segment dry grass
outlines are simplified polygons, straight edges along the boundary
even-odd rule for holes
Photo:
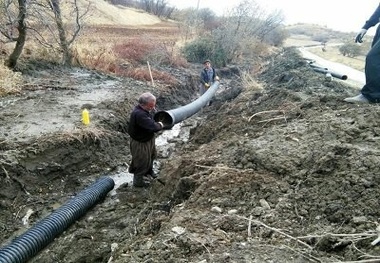
[[[90,11],[89,16],[86,20],[86,23],[92,25],[115,25],[134,26],[149,25],[159,23],[162,21],[157,17],[149,14],[135,9],[121,6],[109,5],[106,1],[100,0],[79,0],[79,6],[83,8],[87,7],[90,3]]]
[[[120,68],[120,71],[116,72],[120,75],[138,80],[149,82],[151,79],[150,73],[148,67],[141,67],[137,68],[133,68],[125,69]],[[152,77],[155,83],[160,83],[170,85],[174,85],[178,83],[178,81],[171,75],[165,72],[154,70],[152,70]]]
[[[242,83],[244,88],[248,91],[260,92],[263,90],[263,86],[257,82],[253,76],[249,73],[247,72],[243,72],[242,75]]]
[[[44,136],[39,139],[39,142],[42,143],[44,142],[49,144],[55,142],[71,143],[77,141],[83,144],[88,143],[103,142],[108,143],[110,137],[115,135],[109,130],[93,126],[89,125],[91,126],[85,127],[80,127],[76,129],[71,131],[67,131],[60,133],[55,133],[49,136]]]
[[[95,34],[90,46],[89,41],[78,43],[75,47],[75,59],[76,63],[87,68],[94,69],[107,73],[111,73],[120,76],[129,77],[137,80],[146,81],[151,81],[151,76],[147,64],[148,61],[152,68],[152,75],[155,82],[159,82],[165,84],[172,85],[177,83],[174,77],[167,73],[154,69],[156,65],[186,66],[186,60],[180,56],[172,49],[174,45],[168,46],[159,39],[156,40],[144,37],[132,39],[126,39],[124,43],[120,44],[102,44],[106,42],[101,39],[97,39]]]
[[[0,97],[3,96],[20,92],[21,90],[22,83],[23,81],[21,73],[13,71],[4,66],[4,61],[0,60]]]
[[[121,60],[125,63],[134,65],[135,63],[140,64],[145,64],[148,60],[150,64],[155,65],[183,66],[182,67],[186,66],[186,60],[181,56],[180,56],[176,47],[176,42],[144,36],[130,40],[122,44],[114,45],[114,51]]]
[[[101,42],[97,42],[94,46],[87,45],[77,44],[74,49],[75,63],[90,69],[95,69],[104,72],[111,73],[115,73],[118,63],[118,59],[116,54],[114,53],[111,45],[100,45]]]
[[[288,47],[292,46],[299,47],[311,46],[315,45],[319,45],[322,43],[315,41],[311,40],[310,37],[309,37],[302,35],[295,35],[285,40],[284,46]]]
[[[76,140],[82,143],[90,141],[94,142],[101,141],[108,141],[108,138],[112,136],[114,134],[108,130],[97,127],[93,127],[89,126],[90,127],[85,127],[77,129],[72,132],[70,132],[62,133],[62,138],[65,140]]]

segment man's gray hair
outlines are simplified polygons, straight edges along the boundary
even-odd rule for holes
[[[152,94],[150,92],[146,92],[141,95],[140,96],[138,100],[138,103],[142,105],[147,105],[149,102],[157,100],[156,99],[156,97]]]

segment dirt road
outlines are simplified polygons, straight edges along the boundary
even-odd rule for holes
[[[310,60],[315,61],[315,63],[322,65],[332,71],[334,71],[348,76],[347,82],[355,87],[359,89],[365,84],[365,77],[364,72],[360,71],[339,63],[329,61],[318,56],[309,51],[307,48],[301,48],[299,49],[301,53],[305,58]]]

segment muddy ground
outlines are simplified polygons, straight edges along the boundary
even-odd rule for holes
[[[82,69],[44,68],[33,74],[21,94],[1,98],[0,133],[0,244],[4,246],[65,203],[100,177],[105,176],[121,180],[102,202],[96,205],[45,248],[32,258],[29,262],[116,262],[327,262],[380,262],[380,246],[370,244],[378,237],[379,211],[380,113],[378,104],[355,105],[343,102],[343,98],[357,94],[358,90],[336,79],[327,82],[322,74],[314,72],[294,50],[290,49],[273,55],[264,69],[257,77],[257,83],[243,88],[240,77],[227,68],[221,72],[221,84],[213,104],[181,123],[177,134],[161,147],[157,167],[165,186],[156,181],[148,189],[137,189],[130,186],[127,170],[130,159],[126,130],[128,117],[140,93],[150,90],[158,97],[158,109],[167,110],[187,104],[196,99],[198,67],[181,70],[169,70],[178,80],[178,85],[153,87],[147,83],[112,77]],[[84,107],[90,110],[91,124],[85,127],[81,122],[81,111]]]

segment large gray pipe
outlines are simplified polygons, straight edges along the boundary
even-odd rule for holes
[[[36,254],[54,240],[55,237],[60,234],[73,223],[87,212],[91,207],[104,198],[109,191],[113,189],[114,185],[113,179],[108,177],[103,177],[99,179],[89,187],[81,192],[67,203],[55,211],[49,216],[38,223],[33,227],[17,238],[8,245],[0,249],[0,263],[21,263],[25,262]]]
[[[219,86],[219,81],[215,81],[207,91],[201,96],[196,100],[186,105],[172,110],[166,111],[158,111],[154,116],[154,120],[157,122],[162,122],[165,129],[170,129],[176,124],[192,116],[201,109],[210,101],[215,94]]]
[[[317,72],[327,74],[328,72],[332,76],[336,78],[338,78],[342,80],[347,80],[348,78],[348,76],[344,74],[339,73],[328,69],[328,68],[317,65],[313,63],[309,63],[313,70]]]

